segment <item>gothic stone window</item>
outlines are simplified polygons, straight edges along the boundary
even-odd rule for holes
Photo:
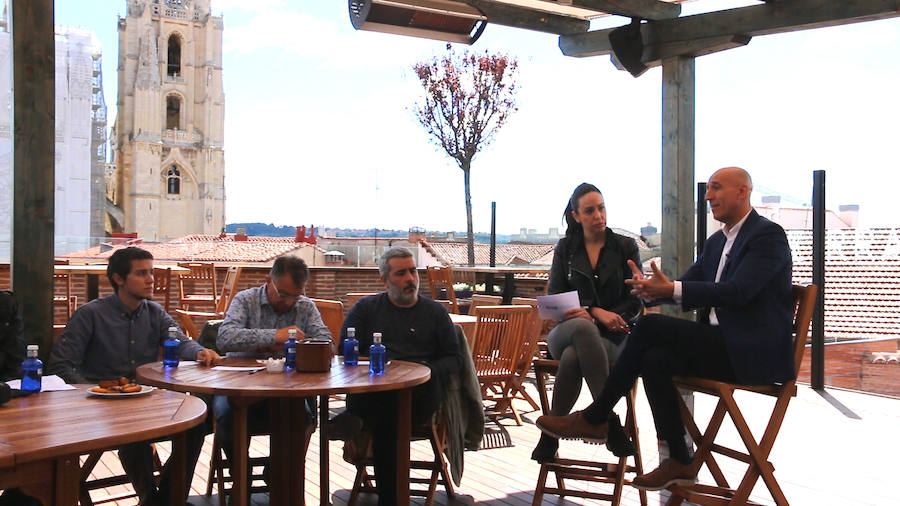
[[[170,36],[168,40],[167,63],[167,75],[170,77],[176,77],[181,75],[181,40],[179,36],[173,33]]]
[[[181,99],[176,95],[168,95],[166,98],[166,129],[172,130],[176,130],[180,128],[180,119]]]
[[[181,179],[180,172],[177,167],[173,165],[169,170],[167,174],[167,194],[172,195],[180,195],[180,185]]]

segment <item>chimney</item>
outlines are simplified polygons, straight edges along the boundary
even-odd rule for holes
[[[858,221],[859,205],[855,204],[851,204],[847,205],[839,205],[839,218],[845,223],[847,228],[856,228],[858,225]]]
[[[236,232],[234,237],[234,241],[247,242],[248,238],[246,234],[246,227],[237,227]]]
[[[301,225],[296,227],[295,240],[295,242],[299,243],[302,242],[306,242],[306,227]]]
[[[411,243],[417,243],[421,241],[425,241],[426,239],[425,229],[420,227],[410,227],[408,234],[408,241]]]
[[[317,243],[316,232],[315,226],[311,224],[310,229],[310,234],[306,241],[308,243],[312,245],[318,244]]]
[[[129,243],[138,238],[138,232],[124,233],[116,233],[114,232],[110,234],[110,243],[114,245],[119,245]]]

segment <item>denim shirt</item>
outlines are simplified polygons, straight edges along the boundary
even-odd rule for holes
[[[47,369],[47,374],[57,374],[69,383],[90,383],[122,377],[135,378],[135,370],[138,366],[158,360],[161,347],[168,336],[168,327],[179,327],[158,303],[143,299],[135,311],[131,312],[116,295],[112,294],[104,298],[91,301],[77,309],[72,316],[63,332],[53,345]],[[204,349],[200,344],[188,338],[179,330],[177,338],[181,341],[180,354],[181,360],[195,360],[199,351]]]
[[[328,340],[332,337],[313,301],[302,295],[288,311],[278,315],[268,301],[266,293],[266,285],[241,291],[236,294],[227,312],[226,317],[219,329],[216,346],[228,356],[269,356],[278,354],[264,350],[275,345],[275,334],[277,329],[295,325],[309,338],[314,339]]]

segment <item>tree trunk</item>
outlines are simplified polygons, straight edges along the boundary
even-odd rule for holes
[[[464,173],[464,180],[465,200],[467,224],[467,257],[469,266],[474,266],[475,262],[474,247],[474,241],[471,198],[470,191],[470,162],[467,161],[462,164],[462,169]]]

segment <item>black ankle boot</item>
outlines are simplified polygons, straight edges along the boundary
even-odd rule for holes
[[[559,444],[558,439],[549,436],[545,434],[541,434],[540,438],[530,458],[542,464],[554,461],[555,459]]]
[[[606,446],[616,457],[624,457],[636,455],[636,449],[634,444],[626,434],[620,423],[618,416],[614,413],[609,416],[608,423],[609,430]]]

